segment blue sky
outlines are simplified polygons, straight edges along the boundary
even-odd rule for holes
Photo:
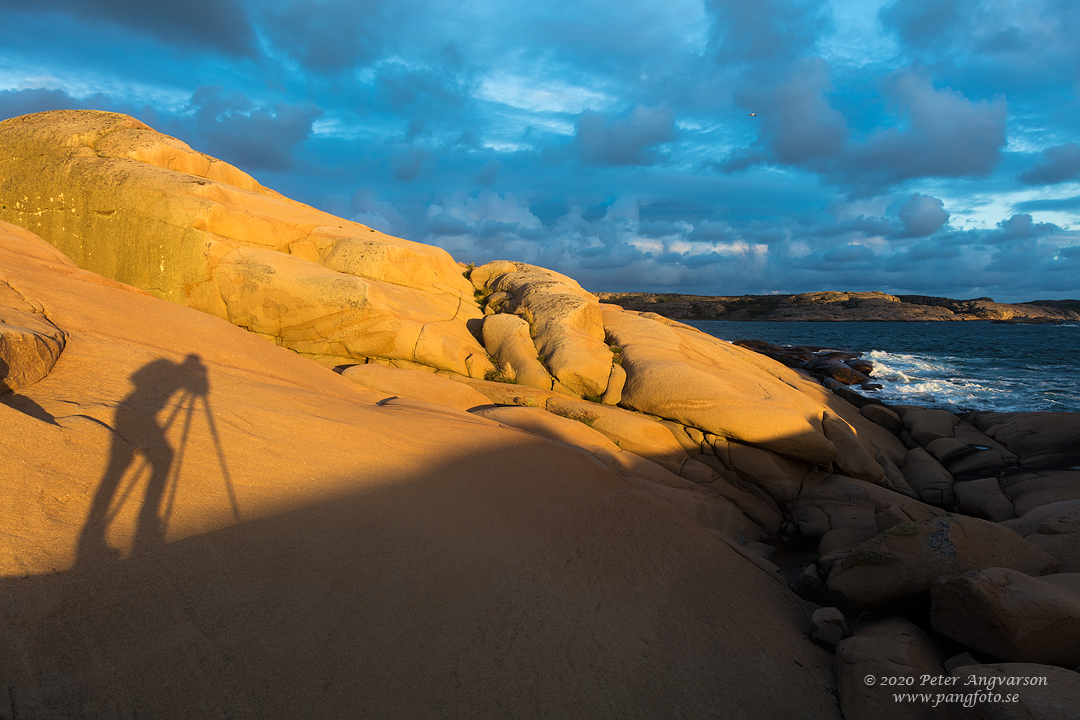
[[[66,106],[122,111],[242,168],[286,195],[403,237],[442,246],[466,263],[515,258],[566,272],[589,289],[734,294],[847,289],[1020,300],[1080,297],[1080,4],[1072,0],[672,0],[478,1],[464,0],[0,0],[0,118]]]

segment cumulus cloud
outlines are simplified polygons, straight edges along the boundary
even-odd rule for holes
[[[906,42],[918,46],[927,46],[946,36],[965,17],[971,17],[974,3],[970,0],[899,0],[891,4],[881,7],[878,16],[883,25],[893,31]]]
[[[62,90],[54,89],[34,88],[36,89],[6,90],[0,91],[0,119],[11,118],[33,113],[61,109],[72,109],[85,107],[83,102],[72,97]]]
[[[773,84],[751,84],[735,95],[742,106],[758,110],[761,126],[757,147],[737,149],[716,166],[723,172],[734,172],[765,162],[803,168],[850,187],[856,195],[872,195],[905,180],[932,177],[985,177],[995,169],[1006,141],[1007,104],[1002,100],[972,102],[951,88],[936,89],[926,73],[909,69],[890,74],[881,88],[894,114],[883,119],[885,127],[860,138],[851,134],[845,116],[831,105],[827,98],[832,89],[830,65],[818,58],[791,65],[786,76]]]
[[[645,107],[639,104],[630,114],[621,117],[587,110],[578,117],[576,141],[580,159],[586,164],[597,165],[652,165],[659,159],[658,145],[673,141],[676,135],[674,110],[666,106]]]
[[[405,219],[392,203],[383,199],[374,191],[368,188],[361,188],[354,193],[350,200],[350,210],[353,214],[353,220],[386,233],[405,232],[406,228]]]
[[[987,239],[991,242],[1005,242],[1015,240],[1025,240],[1051,234],[1061,230],[1057,225],[1050,223],[1035,223],[1032,216],[1028,214],[1017,214],[997,224],[1000,232],[987,235]]]
[[[1080,174],[1080,145],[1073,142],[1044,149],[1045,162],[1021,174],[1018,179],[1024,184],[1033,185],[1054,184],[1076,179]]]
[[[745,107],[756,108],[761,122],[761,140],[778,162],[791,165],[811,165],[819,159],[835,157],[843,150],[848,134],[845,118],[829,105],[823,95],[831,89],[829,65],[819,57],[799,63],[789,76],[776,85],[765,89],[743,90],[736,97]],[[727,162],[728,168],[738,168],[740,164],[735,157]],[[753,157],[752,152],[741,157],[747,159]]]
[[[910,70],[894,73],[885,84],[885,94],[895,105],[906,126],[892,127],[875,133],[862,142],[853,144],[844,158],[841,173],[853,181],[893,183],[920,177],[984,177],[992,171],[1000,159],[1001,148],[1006,144],[1007,104],[1001,99],[971,102],[953,89],[936,89],[925,74]]]
[[[241,0],[156,0],[149,2],[142,0],[37,0],[29,4],[12,0],[0,0],[0,9],[31,10],[35,12],[56,11],[74,15],[85,21],[111,23],[147,33],[168,44],[182,44],[203,46],[232,56],[249,56],[255,53],[255,35]]]
[[[949,221],[949,214],[944,208],[944,204],[940,199],[915,193],[898,209],[898,215],[903,226],[900,237],[923,237],[933,234],[943,227]]]
[[[706,0],[706,9],[713,16],[712,42],[720,62],[735,64],[761,63],[800,57],[812,51],[818,38],[831,24],[826,4],[820,0],[761,0],[751,3],[740,0]]]
[[[272,44],[285,52],[306,68],[317,72],[334,73],[365,64],[377,58],[381,51],[387,23],[386,4],[381,0],[310,0],[303,2],[284,1],[268,4],[263,11],[263,26]]]
[[[904,260],[924,265],[931,261],[950,260],[960,256],[960,248],[956,245],[944,242],[927,240],[913,245],[902,254]]]
[[[138,108],[117,101],[108,95],[99,92],[82,98],[75,97],[61,89],[29,88],[17,90],[0,90],[0,120],[45,111],[69,109],[89,109],[128,114],[152,125],[160,123],[158,114],[150,105]]]
[[[1080,58],[1075,38],[1080,26],[1080,6],[1070,0],[899,0],[882,8],[878,14],[882,27],[896,36],[901,53],[952,76],[954,82],[969,83],[973,86],[991,86],[1010,94],[1028,94],[1033,90],[1045,96],[1057,95],[1074,81],[1076,63]]]
[[[195,129],[207,152],[242,168],[281,171],[291,169],[295,164],[294,149],[311,134],[313,120],[323,114],[320,109],[309,103],[294,105],[279,102],[271,107],[255,107],[243,94],[229,93],[217,86],[204,86],[196,90],[190,101],[196,124]]]
[[[429,238],[436,239],[440,236],[458,236],[460,241],[452,243],[458,247],[472,247],[484,251],[489,251],[506,245],[528,243],[533,236],[532,231],[542,227],[540,220],[512,192],[501,195],[486,189],[477,196],[452,196],[437,204],[433,203],[427,207],[425,214],[425,228]]]

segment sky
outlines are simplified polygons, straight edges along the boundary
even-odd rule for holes
[[[290,197],[394,235],[443,247],[463,262],[516,259],[565,272],[591,291],[639,291],[726,295],[846,290],[1017,300],[1080,298],[1080,2],[1063,0],[445,0],[0,0],[0,119],[63,107],[125,112],[243,170]]]

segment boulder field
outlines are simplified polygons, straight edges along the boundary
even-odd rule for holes
[[[841,717],[952,717],[956,706],[892,701],[891,688],[864,684],[864,676],[915,672],[950,678],[1046,674],[1052,686],[1025,687],[1024,713],[1080,695],[1075,652],[1080,544],[1079,415],[1041,413],[951,415],[946,411],[868,403],[838,382],[832,392],[806,373],[668,318],[601,302],[566,275],[511,260],[466,267],[436,248],[388,236],[284,198],[242,172],[126,116],[92,111],[59,111],[0,121],[0,512],[7,528],[0,550],[0,616],[10,651],[0,655],[0,718],[17,717]]]

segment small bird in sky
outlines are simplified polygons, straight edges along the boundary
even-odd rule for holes
[[[748,116],[755,117],[756,117],[758,113],[752,112],[748,114],[750,115]]]

